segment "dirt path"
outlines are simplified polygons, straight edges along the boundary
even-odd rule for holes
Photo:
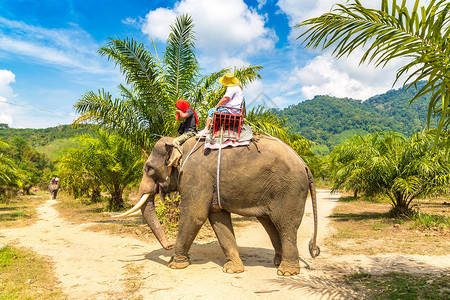
[[[307,205],[304,219],[298,234],[298,241],[301,261],[301,273],[297,276],[283,278],[276,275],[276,268],[272,263],[274,252],[267,234],[258,222],[249,226],[236,228],[236,236],[242,259],[246,268],[245,273],[229,275],[222,272],[221,268],[225,261],[223,254],[217,242],[197,242],[192,246],[190,254],[192,265],[183,270],[173,270],[166,267],[173,251],[164,251],[157,242],[145,242],[129,237],[121,237],[83,230],[91,224],[76,225],[66,222],[60,218],[53,206],[56,200],[50,200],[38,208],[39,218],[37,222],[27,228],[4,229],[0,230],[0,242],[26,247],[54,261],[56,275],[69,299],[121,299],[125,298],[162,299],[302,299],[346,299],[357,297],[353,292],[344,288],[331,279],[326,273],[352,271],[381,272],[387,268],[413,269],[417,271],[442,271],[442,268],[450,268],[450,256],[443,256],[438,260],[432,257],[390,255],[369,257],[359,256],[331,257],[322,241],[331,230],[328,224],[328,217],[339,196],[330,195],[328,191],[318,191],[319,217],[319,243],[323,254],[314,260],[309,255],[307,245],[313,233],[313,223],[310,200]]]

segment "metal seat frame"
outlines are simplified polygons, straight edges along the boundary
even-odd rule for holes
[[[241,131],[242,126],[244,121],[243,108],[239,108],[224,106],[220,107],[226,108],[230,110],[238,111],[238,113],[236,114],[220,112],[215,111],[213,118],[213,136],[218,136],[219,134],[223,138],[232,138],[239,139]]]

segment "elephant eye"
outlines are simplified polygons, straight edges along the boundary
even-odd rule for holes
[[[145,164],[144,168],[144,172],[149,176],[152,176],[150,175],[154,174],[155,171],[153,166],[149,164]]]

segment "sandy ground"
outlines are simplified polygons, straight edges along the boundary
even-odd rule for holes
[[[304,219],[298,233],[298,241],[302,271],[299,275],[285,278],[277,276],[273,260],[274,252],[267,234],[259,223],[236,228],[236,236],[241,256],[246,269],[244,273],[236,274],[226,274],[221,271],[225,259],[220,247],[216,241],[194,243],[190,252],[191,266],[182,270],[173,270],[166,267],[173,251],[166,251],[155,241],[146,242],[130,237],[122,237],[84,230],[89,224],[78,225],[67,222],[60,218],[53,206],[57,200],[50,200],[38,208],[39,220],[30,227],[0,230],[0,244],[6,243],[28,248],[54,262],[56,275],[69,299],[253,299],[343,299],[360,298],[357,294],[332,279],[332,274],[360,271],[370,273],[381,273],[394,270],[408,272],[435,272],[450,271],[450,255],[436,257],[432,256],[381,255],[373,256],[345,256],[333,257],[327,253],[323,240],[331,231],[328,218],[340,195],[330,195],[328,191],[318,190],[319,226],[318,244],[323,252],[318,258],[312,259],[309,254],[307,245],[313,233],[313,222],[310,198],[308,200]],[[134,283],[137,288],[129,289]]]

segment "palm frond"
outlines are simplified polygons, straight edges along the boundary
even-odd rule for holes
[[[192,18],[187,15],[182,15],[177,18],[175,22],[171,27],[172,30],[168,38],[166,50],[164,56],[164,60],[166,67],[165,79],[169,87],[168,91],[171,99],[173,99],[173,103],[181,97],[185,97],[187,94],[195,85],[196,78],[199,76],[198,71],[198,63],[195,55],[194,26]]]

